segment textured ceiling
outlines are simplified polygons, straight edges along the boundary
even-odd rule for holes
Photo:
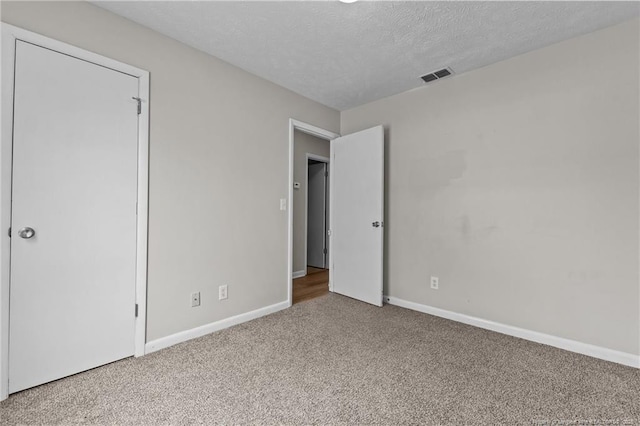
[[[418,76],[449,66],[458,74],[566,39],[612,25],[639,16],[640,4],[635,2],[375,2],[361,1],[350,5],[335,1],[293,2],[141,1],[93,1],[97,5],[224,60],[241,68],[335,109],[343,110],[424,85]]]

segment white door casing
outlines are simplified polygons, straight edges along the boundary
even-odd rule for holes
[[[30,386],[31,376],[40,375],[46,381],[127,356],[144,354],[146,307],[146,283],[148,188],[148,72],[4,23],[2,27],[2,141],[0,152],[0,222],[2,229],[0,255],[0,401],[9,393]],[[57,373],[47,376],[33,358],[37,351],[33,344],[46,346],[48,358],[63,358],[60,354],[78,344],[69,359],[86,357],[69,371],[66,359]],[[14,160],[14,222],[12,239],[5,233],[11,223],[11,156]],[[40,312],[47,320],[44,326],[32,327],[38,321],[20,307]],[[25,226],[33,227],[37,234],[31,239],[19,238],[18,231]],[[66,303],[65,309],[75,314],[66,317],[55,314],[55,306]],[[84,215],[67,207],[74,202],[84,202]],[[19,377],[30,364],[26,379],[9,380],[9,369]],[[13,109],[14,65],[16,70],[15,130]],[[100,127],[100,121],[117,123],[114,131]],[[67,288],[54,288],[55,278],[61,278]],[[33,288],[45,274],[48,286]],[[87,249],[91,239],[101,241],[97,248]],[[107,314],[110,326],[94,319]],[[70,331],[62,340],[55,333],[62,330]],[[100,292],[101,284],[110,284],[108,291]],[[104,164],[116,164],[116,168],[101,169]],[[32,328],[30,334],[19,332],[23,327]],[[137,102],[132,97],[142,98],[139,115]],[[85,173],[80,179],[73,179],[74,173]],[[55,109],[46,107],[55,98]],[[9,342],[9,319],[11,315],[11,337]],[[115,102],[115,98],[123,94],[127,97]],[[114,244],[118,245],[117,250],[106,250]],[[65,255],[72,263],[64,265]],[[117,309],[110,311],[105,308],[116,305]],[[138,317],[133,316],[137,303]],[[9,260],[13,269],[9,277]],[[73,86],[63,88],[65,81]],[[38,119],[29,121],[29,114]],[[97,274],[88,274],[92,267]]]
[[[332,291],[378,306],[382,306],[383,298],[383,255],[384,159],[384,133],[382,125],[331,140],[331,157],[332,175],[330,192],[331,196],[331,238],[332,262],[330,269]]]

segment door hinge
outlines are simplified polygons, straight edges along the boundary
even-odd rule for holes
[[[131,98],[137,101],[137,114],[140,115],[141,113],[141,105],[142,101],[141,98],[137,97],[133,97]]]
[[[324,176],[327,177],[328,177],[328,171],[325,171]]]
[[[323,254],[325,254],[326,256],[327,252],[327,248],[324,248],[323,250]]]
[[[8,229],[8,235],[10,239],[11,237],[11,233],[12,229],[10,226]]]
[[[138,306],[140,305],[136,304],[135,305],[135,316],[137,319],[138,315]]]
[[[330,236],[332,235],[332,231],[330,230],[331,229],[327,230],[327,235]]]

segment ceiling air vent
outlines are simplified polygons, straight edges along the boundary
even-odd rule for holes
[[[453,74],[453,71],[449,68],[445,68],[425,75],[421,77],[421,79],[428,83],[429,82],[449,76]]]

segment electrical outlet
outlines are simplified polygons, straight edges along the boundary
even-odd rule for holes
[[[435,289],[435,290],[439,289],[439,278],[434,276],[431,276],[430,279],[430,283],[431,289]]]
[[[227,285],[223,285],[219,286],[219,300],[223,300],[227,299],[228,296],[227,291]]]
[[[200,306],[200,292],[195,292],[191,294],[191,306],[194,307]]]

